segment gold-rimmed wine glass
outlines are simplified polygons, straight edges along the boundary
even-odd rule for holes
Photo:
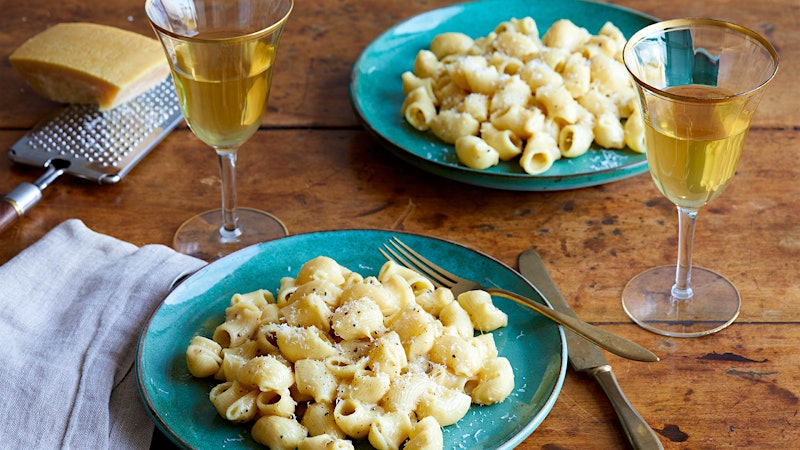
[[[636,84],[645,125],[648,166],[653,179],[660,192],[677,206],[679,221],[677,266],[663,266],[648,270],[634,277],[624,289],[622,299],[624,310],[637,324],[651,331],[668,336],[689,337],[706,335],[724,329],[737,318],[741,307],[740,293],[729,280],[713,271],[693,266],[692,253],[695,222],[700,208],[721,194],[735,174],[749,126],[765,87],[773,79],[778,67],[778,57],[774,48],[766,39],[749,29],[727,22],[710,19],[678,19],[656,23],[642,29],[630,38],[623,51],[623,59]]]
[[[259,128],[267,106],[277,48],[285,25],[293,7],[293,0],[146,0],[145,9],[150,22],[164,48],[172,73],[184,117],[193,133],[216,151],[219,160],[222,190],[222,207],[196,215],[181,225],[174,237],[174,246],[178,251],[208,260],[212,260],[252,244],[287,235],[285,224],[271,214],[254,209],[237,207],[236,164],[238,150]]]

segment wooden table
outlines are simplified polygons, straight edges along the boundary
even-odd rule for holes
[[[695,263],[720,270],[738,286],[744,300],[741,315],[732,327],[709,337],[690,339],[664,338],[632,324],[620,305],[620,294],[627,280],[646,267],[672,263],[676,257],[676,216],[673,206],[658,193],[647,173],[602,186],[559,192],[508,192],[458,184],[410,167],[384,151],[359,124],[348,101],[350,68],[363,48],[389,26],[419,13],[453,3],[447,0],[383,0],[379,2],[324,0],[316,2],[298,1],[282,41],[269,109],[262,128],[240,153],[240,204],[268,210],[284,220],[291,233],[350,228],[383,228],[405,230],[451,239],[488,253],[515,267],[519,252],[534,246],[542,255],[564,295],[583,319],[646,345],[662,357],[660,363],[642,364],[608,356],[629,399],[657,432],[667,449],[758,448],[797,448],[800,444],[800,373],[795,356],[800,338],[800,283],[796,264],[800,256],[799,159],[796,153],[800,131],[800,109],[797,102],[800,55],[799,4],[792,0],[734,1],[730,0],[613,1],[663,19],[687,16],[706,16],[730,20],[760,31],[771,40],[782,57],[780,72],[764,97],[751,129],[737,175],[725,194],[702,211],[696,235]],[[219,183],[214,155],[182,124],[118,185],[100,186],[65,176],[48,189],[41,203],[0,238],[0,264],[7,261],[65,219],[80,218],[92,229],[139,245],[171,242],[172,232],[190,215],[218,205]],[[152,35],[139,0],[112,0],[89,6],[86,2],[32,0],[4,3],[0,32],[0,147],[8,148],[56,105],[34,95],[8,63],[7,56],[27,38],[58,22],[93,21]],[[626,442],[607,399],[593,381],[570,370],[559,398],[548,418],[519,448],[607,449],[624,447]],[[42,173],[0,158],[0,194]]]

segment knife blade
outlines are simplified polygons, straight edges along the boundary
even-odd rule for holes
[[[566,328],[564,330],[567,342],[569,362],[576,372],[582,372],[593,376],[607,396],[624,430],[629,443],[636,450],[664,449],[662,444],[652,429],[632,405],[622,391],[618,383],[610,365],[601,351],[595,345]],[[521,274],[536,286],[549,301],[554,310],[577,317],[574,312],[561,294],[547,271],[543,261],[538,253],[532,248],[521,253],[519,257],[519,265]]]

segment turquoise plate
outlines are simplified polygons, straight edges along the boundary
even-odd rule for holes
[[[540,175],[529,175],[521,169],[516,159],[482,171],[469,168],[459,164],[453,147],[438,140],[431,132],[421,133],[406,123],[400,112],[404,98],[400,74],[411,69],[418,50],[426,49],[435,35],[448,31],[460,31],[474,38],[487,35],[502,21],[529,16],[535,20],[542,35],[556,20],[567,18],[595,35],[606,21],[612,21],[627,37],[655,20],[651,16],[612,5],[576,0],[488,0],[450,6],[418,15],[391,28],[371,43],[362,53],[354,65],[351,76],[350,95],[354,110],[366,129],[376,136],[388,151],[408,163],[439,176],[473,185],[507,190],[534,191],[567,190],[608,183],[648,171],[646,157],[629,149],[618,151],[594,147],[579,158],[558,160],[549,171]]]
[[[377,274],[384,261],[377,249],[394,235],[455,273],[478,280],[483,280],[541,301],[534,289],[517,273],[494,258],[451,242],[407,233],[372,230],[345,230],[296,235],[246,248],[209,264],[187,279],[170,294],[150,319],[140,338],[136,363],[138,385],[143,400],[159,429],[180,447],[194,449],[239,449],[264,448],[251,439],[248,426],[232,424],[219,416],[207,397],[213,381],[190,377],[185,360],[185,349],[194,335],[211,336],[215,327],[224,320],[224,312],[232,294],[264,288],[276,292],[281,276],[295,276],[303,263],[319,255],[330,256],[343,265],[366,276]],[[510,360],[515,372],[515,389],[506,401],[492,406],[473,406],[461,421],[444,429],[445,449],[483,449],[514,448],[539,426],[552,408],[562,387],[567,365],[567,348],[561,328],[549,320],[514,302],[496,296],[495,303],[509,315],[509,325],[494,332],[499,353]],[[370,448],[366,442],[356,442],[356,448]]]

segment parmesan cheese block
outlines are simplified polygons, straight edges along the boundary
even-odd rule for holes
[[[108,26],[89,23],[63,23],[54,26],[28,40],[12,53],[9,59],[13,67],[24,76],[31,88],[39,94],[55,102],[97,104],[100,110],[111,109],[144,92],[167,77],[169,68],[163,49],[158,41],[140,34]]]

